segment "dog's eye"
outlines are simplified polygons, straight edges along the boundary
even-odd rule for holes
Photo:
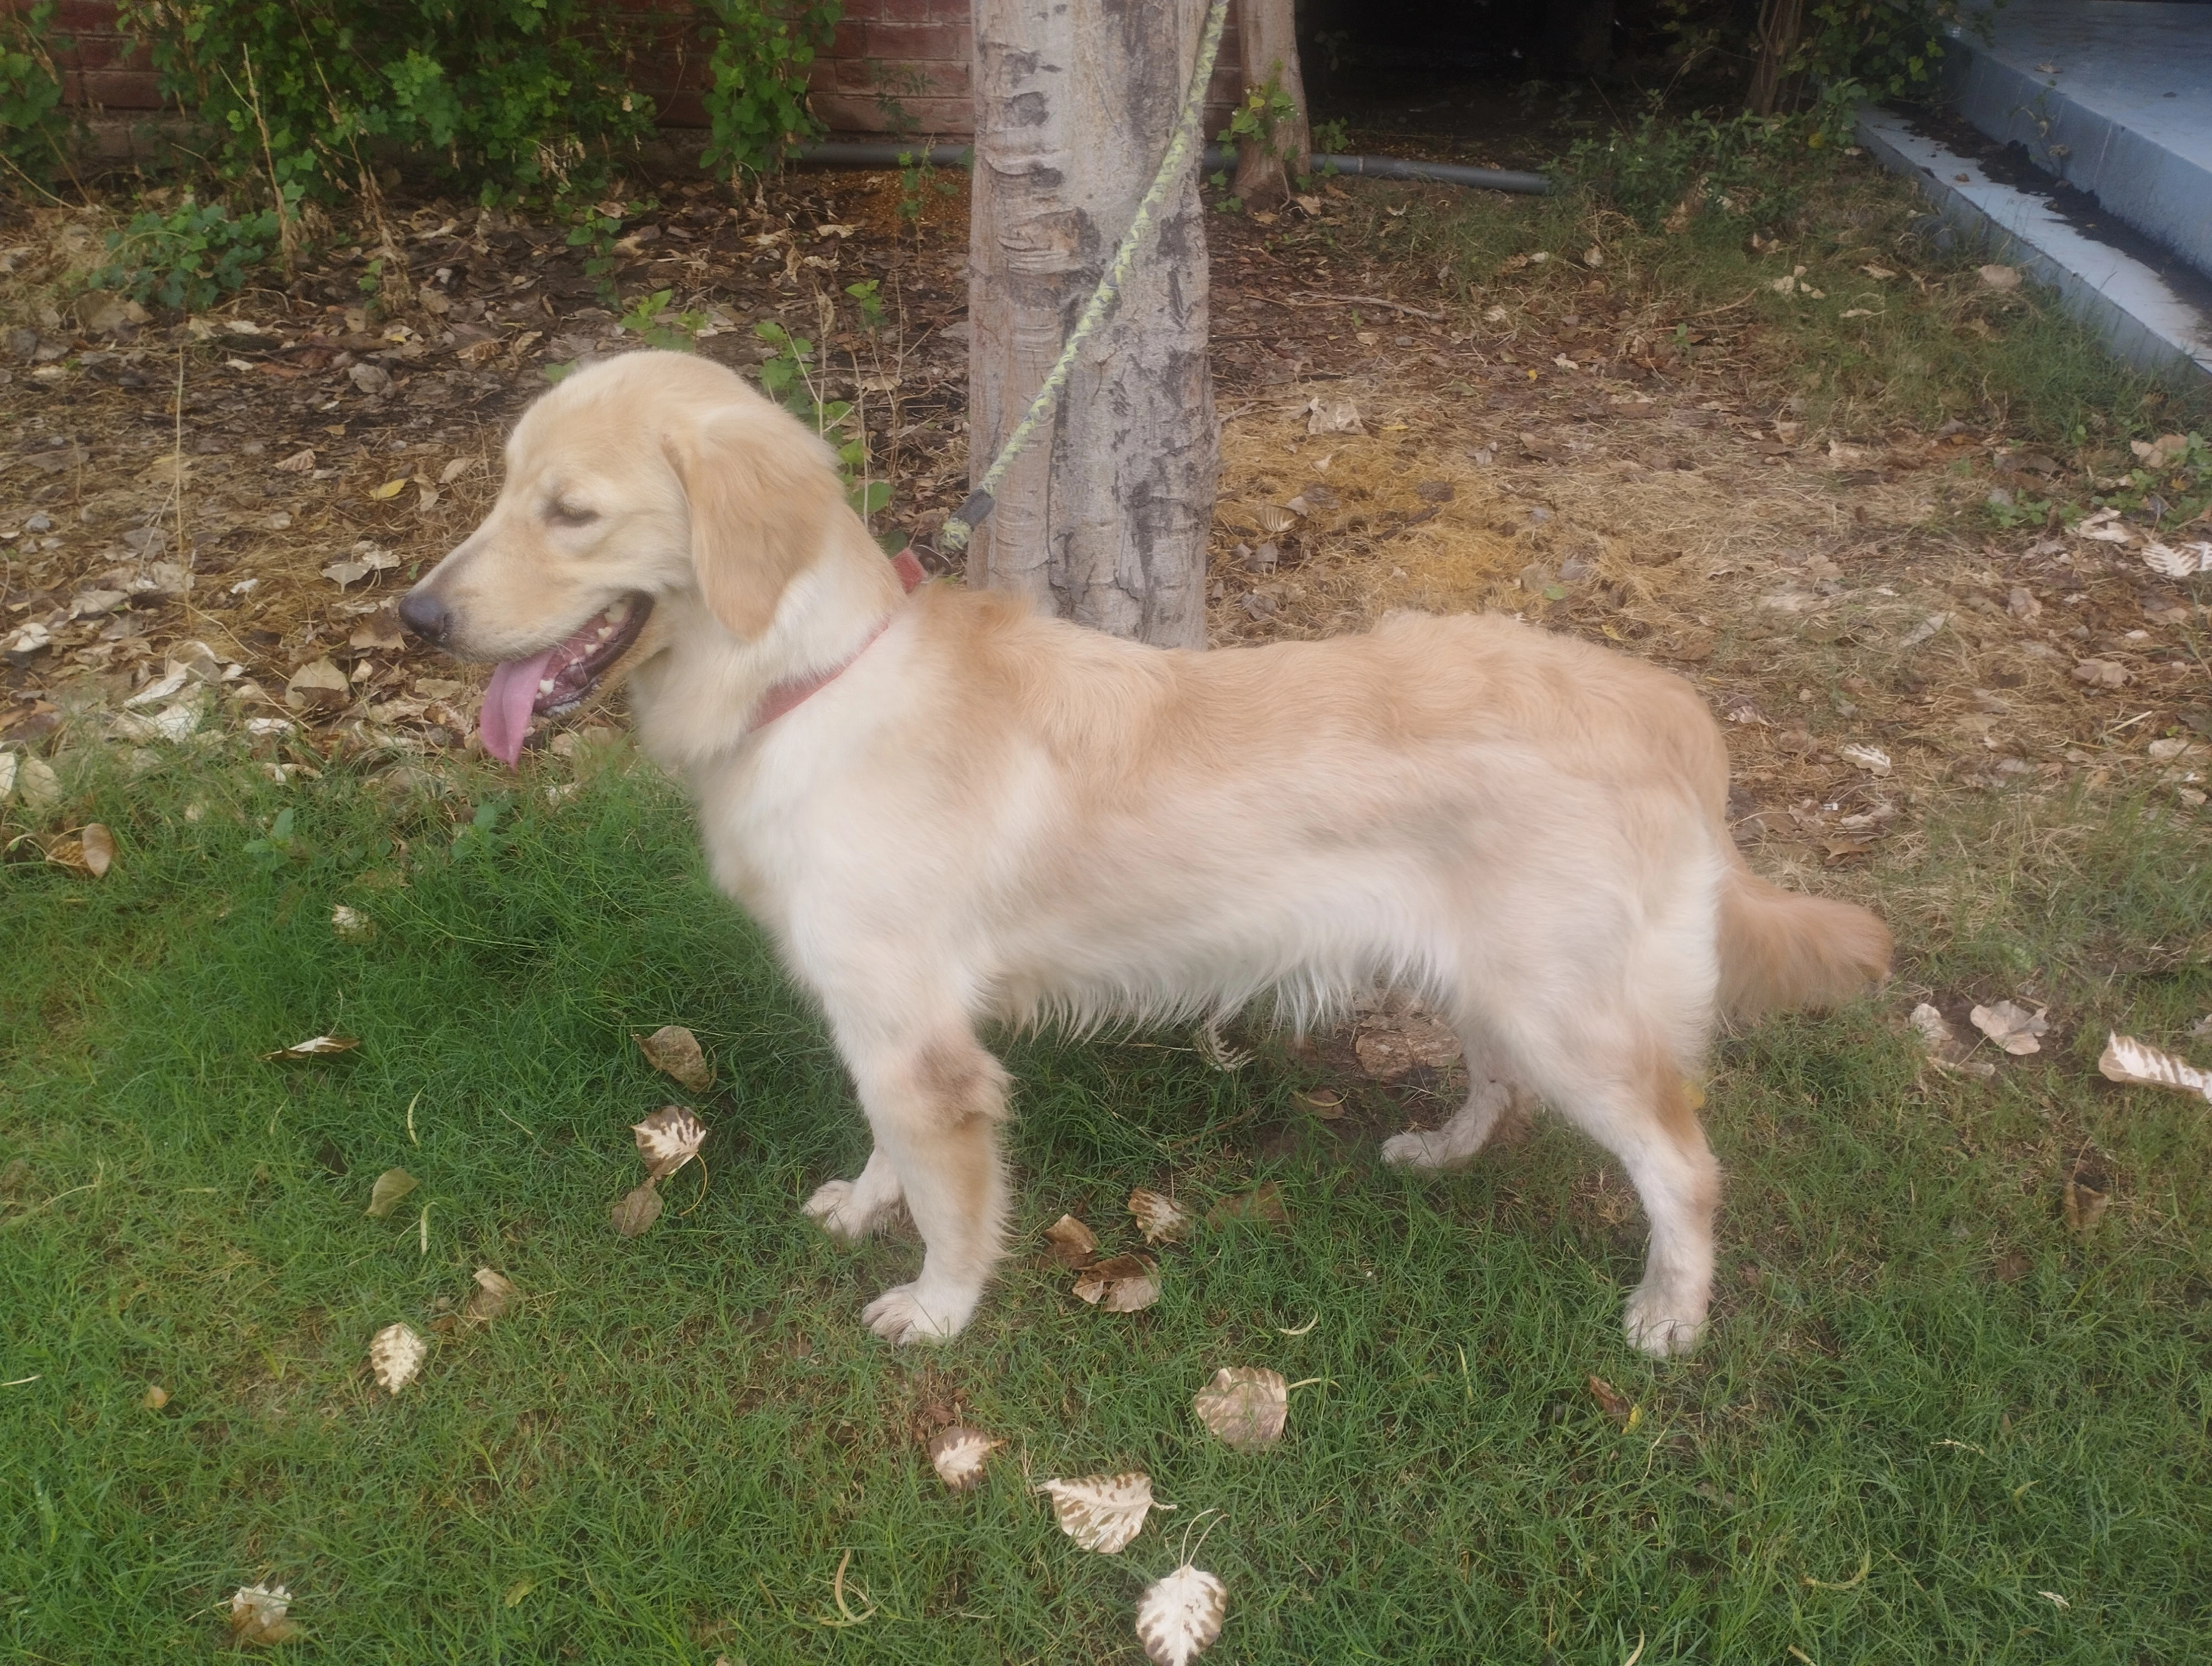
[[[556,524],[567,526],[581,526],[591,523],[598,518],[597,512],[590,508],[564,502],[556,502],[548,508],[547,518]]]

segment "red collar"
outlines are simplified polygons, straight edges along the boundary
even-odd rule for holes
[[[756,732],[796,707],[839,677],[858,660],[890,624],[888,616],[845,662],[831,669],[775,684],[767,691],[748,728]],[[909,547],[892,557],[892,564],[906,593],[909,594],[927,581],[927,575]]]

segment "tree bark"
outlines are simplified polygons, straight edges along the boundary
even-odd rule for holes
[[[1290,193],[1289,174],[1310,173],[1311,147],[1309,115],[1295,34],[1293,0],[1237,0],[1237,18],[1243,86],[1248,92],[1273,85],[1291,100],[1296,111],[1274,129],[1269,146],[1239,141],[1235,192],[1248,205],[1267,206],[1283,202]]]
[[[1776,114],[1790,97],[1796,77],[1793,68],[1803,35],[1805,14],[1804,0],[1764,0],[1759,22],[1758,52],[1747,101],[1750,113],[1763,117]]]
[[[1206,0],[975,0],[975,155],[970,258],[970,478],[979,479],[1027,408],[1112,257],[1165,152],[1196,56]],[[1066,617],[1123,636],[1167,646],[1204,647],[1206,547],[1218,466],[1218,441],[1207,359],[1208,275],[1195,146],[1189,167],[1166,192],[1113,314],[1085,344],[1055,412],[1012,465],[969,550],[969,583],[1022,593]]]

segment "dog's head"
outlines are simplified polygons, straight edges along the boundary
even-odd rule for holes
[[[844,507],[832,454],[822,441],[723,367],[687,354],[650,352],[624,356],[574,374],[540,398],[520,420],[506,447],[507,476],[491,514],[400,601],[399,614],[410,630],[464,660],[500,661],[487,693],[481,727],[486,748],[512,763],[532,713],[566,714],[668,647],[671,615],[696,607],[739,641],[764,635],[790,582],[817,553]]]

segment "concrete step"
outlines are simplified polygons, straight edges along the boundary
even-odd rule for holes
[[[1993,259],[2020,266],[2031,280],[2057,290],[2067,307],[2100,333],[2118,356],[2153,375],[2183,378],[2212,377],[2212,281],[2138,232],[2114,226],[2079,193],[2020,164],[2014,155],[1969,131],[1962,140],[1954,129],[1887,109],[1869,106],[1860,112],[1856,137],[1872,155],[1894,171],[1914,179],[1936,213],[1960,234],[1984,244]],[[2178,6],[2148,5],[2141,9],[2179,10]],[[2082,9],[2128,9],[2106,4]]]
[[[2212,5],[2139,0],[2009,0],[1986,16],[1988,39],[1972,19],[1951,26],[1952,46],[1945,67],[1945,96],[1964,119],[2002,144],[2018,143],[2033,165],[2095,198],[2102,211],[2180,256],[2202,275],[2212,278]]]

